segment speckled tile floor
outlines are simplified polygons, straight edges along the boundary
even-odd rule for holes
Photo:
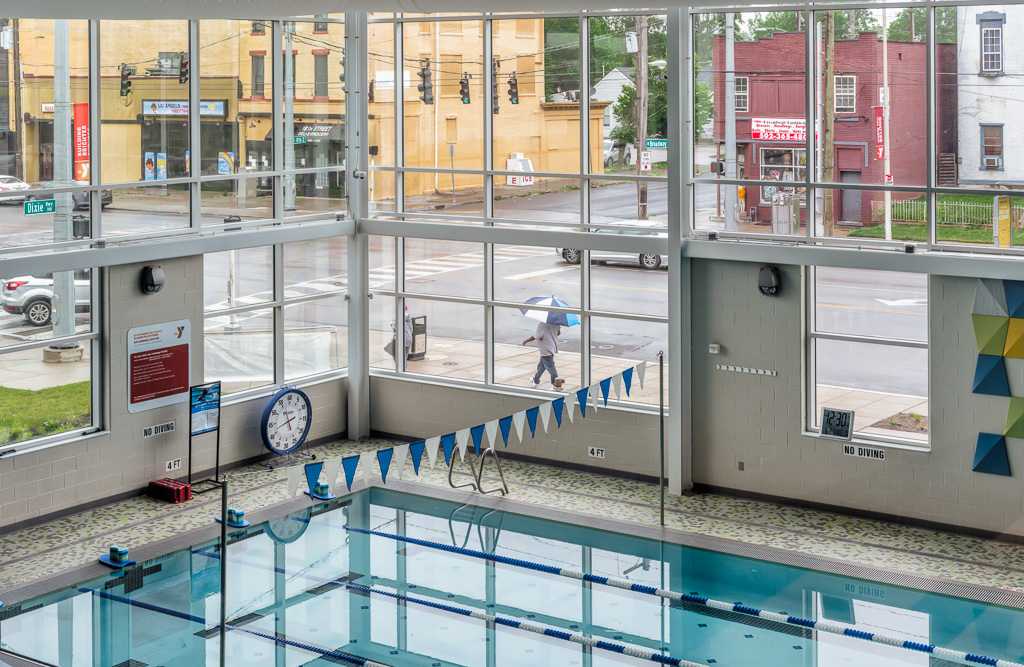
[[[767,546],[879,568],[976,585],[1019,590],[1024,587],[1024,546],[859,518],[720,495],[708,494],[685,497],[667,496],[666,525],[672,529]],[[114,542],[131,549],[212,523],[213,517],[219,510],[219,493],[195,496],[190,502],[171,506],[143,495],[40,525],[0,536],[0,600],[3,589],[52,575],[91,562]],[[503,465],[513,501],[544,505],[563,510],[642,524],[658,524],[658,486],[610,477],[506,460]],[[287,501],[286,472],[251,466],[230,473],[231,506],[251,510]],[[392,443],[377,438],[359,442],[341,441],[316,448],[319,460],[380,449]],[[413,478],[411,462],[406,467],[405,479],[448,488],[443,456],[432,471],[425,457],[418,478]]]

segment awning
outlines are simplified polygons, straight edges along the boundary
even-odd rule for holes
[[[313,144],[332,141],[344,141],[344,124],[312,123],[294,123],[294,137],[304,137],[305,141],[300,143]],[[273,140],[273,127],[265,137],[266,142]]]

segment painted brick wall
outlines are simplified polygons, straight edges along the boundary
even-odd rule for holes
[[[562,428],[555,428],[554,419],[546,437],[538,420],[537,438],[509,445],[509,452],[558,462],[592,466],[657,477],[659,464],[657,416],[603,408],[581,420],[578,409],[572,424],[564,416]],[[472,426],[538,405],[543,399],[515,396],[380,377],[371,377],[371,428],[377,431],[421,438],[441,435]],[[591,446],[606,449],[606,458],[588,458],[587,449]],[[656,381],[656,374],[649,373],[646,381]],[[523,431],[528,434],[528,424]]]
[[[970,317],[975,280],[932,276],[929,324],[931,341],[930,376],[931,452],[886,448],[885,462],[843,456],[840,443],[801,435],[802,345],[800,267],[782,266],[783,293],[777,298],[762,297],[756,289],[757,264],[693,260],[694,478],[699,483],[1024,536],[1021,483],[1024,478],[1024,447],[1019,440],[1008,439],[1012,478],[971,472],[978,431],[1001,433],[1005,423],[1008,400],[970,393],[977,354]],[[777,370],[777,378],[714,370],[717,363]],[[723,354],[716,357],[706,352],[709,341],[723,344]],[[744,461],[745,470],[739,472],[737,462]]]
[[[183,478],[187,469],[188,435],[187,402],[130,415],[127,409],[126,341],[128,328],[185,318],[192,322],[192,384],[203,382],[203,257],[197,256],[160,262],[166,277],[166,285],[160,293],[144,297],[136,286],[142,264],[117,267],[106,270],[107,335],[101,342],[109,370],[108,377],[110,416],[109,432],[68,444],[0,459],[0,527],[143,488],[153,479],[168,476],[164,470],[166,461],[182,457],[184,467],[172,475]],[[225,464],[254,457],[264,452],[259,434],[259,421],[266,397],[224,407],[222,412],[221,463]],[[313,439],[343,432],[346,426],[347,379],[340,379],[303,388],[312,401],[314,420],[308,437]],[[196,472],[214,467],[215,434],[209,434],[195,438],[193,467]],[[143,439],[142,429],[174,419],[176,431]]]

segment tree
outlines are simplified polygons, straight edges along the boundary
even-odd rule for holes
[[[920,41],[925,41],[927,29],[926,9],[922,8],[907,8],[901,10],[890,20],[887,35],[889,40],[896,41],[912,41],[911,24],[911,15],[913,18],[913,35]],[[936,42],[941,43],[957,43],[957,24],[956,7],[937,7],[935,11],[936,21]]]
[[[648,137],[668,137],[668,82],[664,72],[657,68],[649,68],[648,89],[649,87],[647,133]],[[635,87],[627,85],[622,90],[618,98],[613,105],[613,114],[618,124],[609,135],[615,144],[635,144],[637,140],[637,100]],[[706,115],[701,123],[706,122],[710,112],[710,98],[705,105]]]

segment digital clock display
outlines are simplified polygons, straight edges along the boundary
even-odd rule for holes
[[[841,440],[851,440],[853,433],[854,411],[842,410],[825,407],[822,410],[820,424],[820,436],[830,438]]]

